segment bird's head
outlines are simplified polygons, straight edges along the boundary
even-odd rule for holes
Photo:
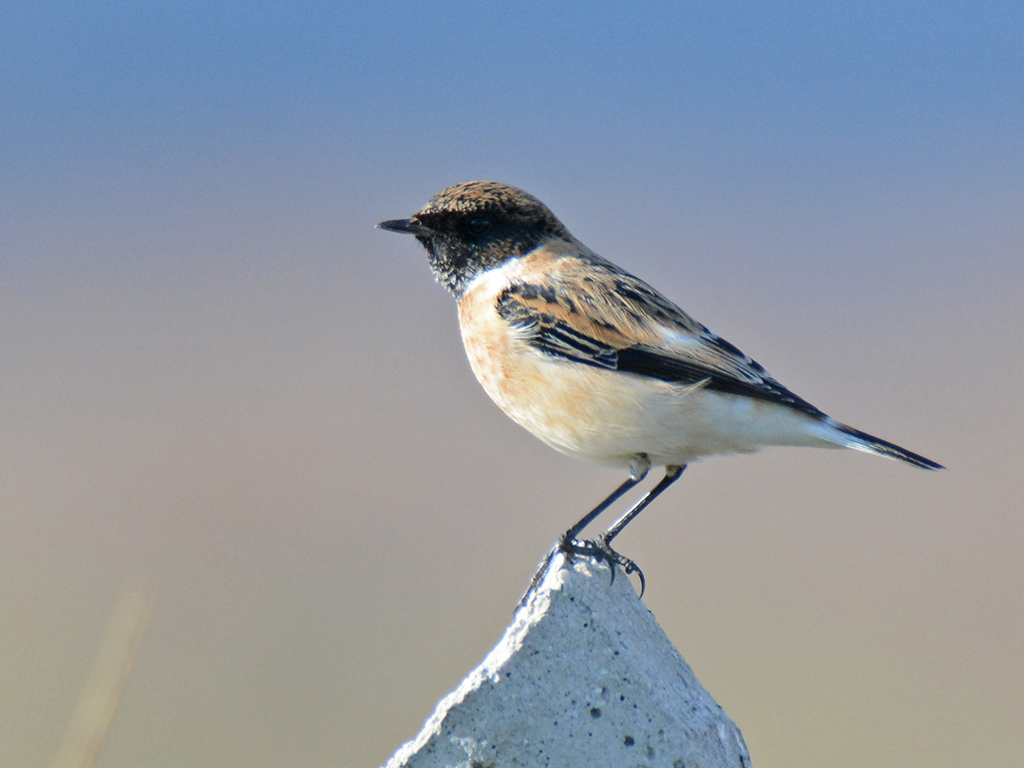
[[[410,218],[383,221],[377,225],[381,229],[414,235],[427,250],[431,267],[438,280],[457,296],[461,296],[468,284],[479,274],[529,252],[545,241],[556,238],[572,239],[570,233],[541,201],[518,188],[494,181],[472,181],[453,185],[434,195],[428,203]]]

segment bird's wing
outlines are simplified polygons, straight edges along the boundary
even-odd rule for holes
[[[708,389],[778,403],[817,417],[826,418],[822,412],[775,381],[762,366],[727,341],[714,334],[644,282],[599,257],[588,255],[530,259],[517,278],[497,296],[496,308],[500,316],[537,351],[579,363],[681,384],[701,384]]]

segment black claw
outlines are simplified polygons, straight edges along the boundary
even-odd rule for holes
[[[610,584],[614,584],[617,567],[621,567],[627,575],[637,574],[640,580],[641,586],[640,596],[642,597],[646,588],[646,582],[643,572],[634,561],[614,550],[602,536],[595,540],[578,540],[564,537],[559,543],[557,548],[571,560],[575,556],[589,557],[598,562],[603,562],[608,564],[610,571]]]
[[[552,549],[541,562],[531,581],[530,585],[516,606],[516,610],[524,606],[532,593],[536,590],[550,566],[552,559],[556,553],[563,553],[570,563],[577,556],[588,557],[598,562],[608,563],[610,571],[610,585],[614,584],[617,567],[621,567],[627,575],[637,574],[641,583],[640,597],[642,598],[646,588],[646,582],[643,572],[633,560],[615,551],[603,536],[595,540],[579,540],[566,535],[561,537]]]
[[[645,592],[646,582],[643,572],[633,561],[629,561],[628,565],[624,566],[624,570],[627,575],[634,573],[638,574],[641,586],[639,596],[641,600]]]
[[[623,555],[612,549],[610,545],[602,538],[598,540],[598,545],[606,555],[608,560],[612,565],[614,580],[614,565],[619,565],[624,571],[627,576],[635,573],[638,575],[641,585],[640,597],[642,598],[646,588],[646,580],[642,571],[638,565],[631,559]]]

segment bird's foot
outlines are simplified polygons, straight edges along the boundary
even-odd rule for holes
[[[593,540],[579,540],[566,537],[560,540],[556,550],[563,552],[570,561],[576,556],[585,556],[609,565],[611,572],[611,583],[614,583],[616,566],[621,567],[627,575],[637,573],[641,586],[640,595],[641,599],[645,591],[646,582],[643,572],[633,560],[619,553],[610,546],[606,535],[602,535]]]
[[[627,575],[637,574],[640,581],[640,598],[645,593],[646,582],[643,572],[635,562],[611,548],[604,535],[594,540],[582,540],[563,536],[548,553],[540,563],[527,589],[520,599],[516,607],[516,611],[523,607],[545,577],[556,554],[564,554],[569,563],[576,557],[588,557],[608,564],[611,572],[611,584],[615,581],[616,567],[621,567]]]

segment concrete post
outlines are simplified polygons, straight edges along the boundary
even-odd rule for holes
[[[619,571],[612,584],[608,566],[580,558],[570,563],[557,554],[539,586],[520,609],[500,642],[451,694],[442,699],[418,736],[395,753],[385,768],[480,768],[514,766],[556,766],[560,768],[602,768],[609,766],[689,768],[750,768],[750,758],[739,730],[701,684],[634,591],[628,578]]]

